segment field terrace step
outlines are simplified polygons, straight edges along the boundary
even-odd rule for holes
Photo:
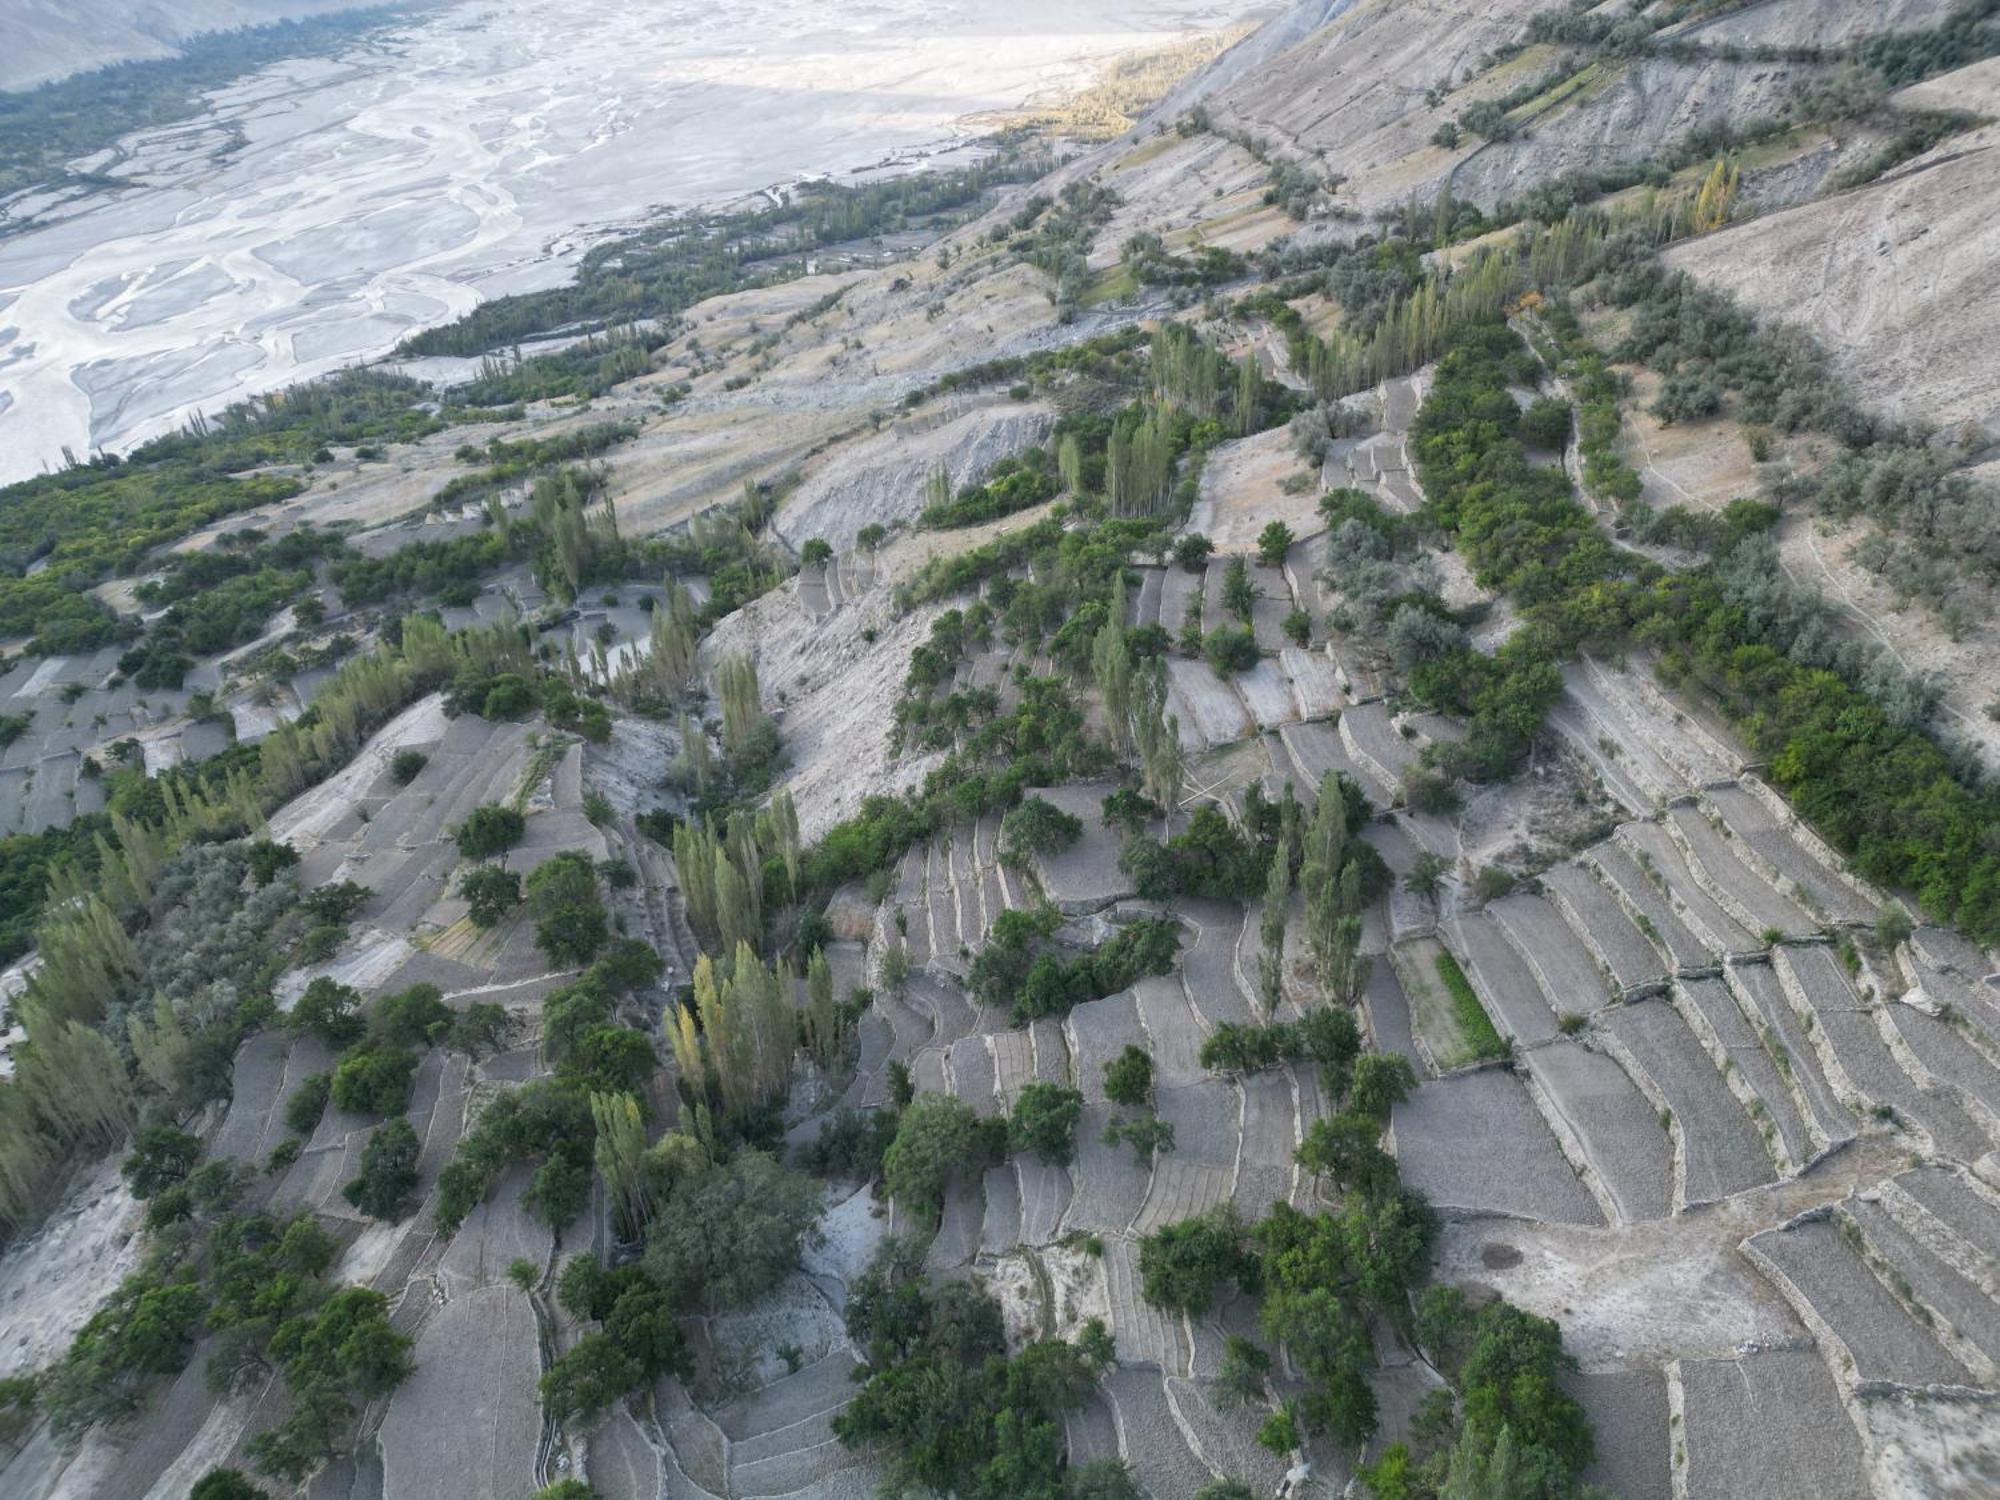
[[[1122,1453],[1145,1492],[1154,1497],[1189,1497],[1216,1478],[1214,1472],[1193,1452],[1168,1400],[1161,1374],[1140,1368],[1119,1368],[1106,1377],[1102,1387],[1114,1412]]]
[[[1828,924],[1871,925],[1883,903],[1866,898],[1848,879],[1806,847],[1745,784],[1709,789],[1707,800],[1733,834],[1735,851],[1793,898],[1806,911]]]
[[[949,872],[957,919],[955,934],[958,947],[976,952],[983,944],[991,921],[984,911],[979,875],[975,867],[973,849],[977,829],[960,826],[955,832],[949,846]]]
[[[1684,1021],[1670,1004],[1658,1000],[1620,1006],[1599,1017],[1601,1024],[1653,1088],[1675,1119],[1679,1149],[1679,1208],[1715,1201],[1776,1179],[1776,1167],[1762,1137]]]
[[[1599,773],[1609,789],[1639,817],[1647,816],[1674,798],[1697,789],[1657,747],[1649,725],[1632,723],[1615,703],[1610,702],[1581,665],[1573,663],[1563,667],[1564,695],[1551,712],[1550,722]]]
[[[1257,941],[1243,908],[1232,902],[1183,899],[1174,906],[1185,925],[1179,973],[1187,1004],[1205,1032],[1225,1023],[1246,1024],[1260,1019],[1261,1011],[1252,996],[1243,992],[1239,975],[1241,945]]]
[[[1868,1260],[1883,1280],[1984,1388],[2000,1387],[2000,1303],[1918,1240],[1898,1221],[1879,1193],[1861,1193],[1841,1202],[1840,1211],[1860,1233]]]
[[[1177,657],[1168,660],[1167,667],[1171,711],[1179,716],[1183,746],[1203,750],[1245,739],[1252,729],[1251,714],[1231,683],[1219,677],[1206,661]]]
[[[1165,1383],[1166,1398],[1179,1426],[1197,1457],[1212,1471],[1249,1483],[1254,1494],[1271,1495],[1279,1493],[1289,1464],[1255,1442],[1256,1424],[1252,1414],[1230,1408],[1224,1395],[1211,1381],[1169,1377]]]
[[[1496,1214],[1514,1218],[1596,1226],[1605,1223],[1605,1215],[1583,1183],[1518,1076],[1502,1068],[1488,1068],[1427,1081],[1392,1111],[1392,1144],[1405,1182],[1422,1193],[1443,1213],[1473,1215]]]
[[[1923,928],[1916,939],[1898,948],[1898,969],[1905,983],[1941,1012],[1946,1006],[1959,1013],[1989,1041],[2000,1045],[2000,989],[1986,982],[1984,956],[1968,943],[1961,945],[1968,955],[1976,955],[1973,967],[1938,958],[1939,945],[1922,941]]]
[[[1623,1223],[1668,1217],[1674,1207],[1674,1147],[1655,1107],[1615,1061],[1572,1040],[1558,1039],[1524,1055],[1537,1098],[1566,1153],[1583,1164],[1586,1182],[1610,1218]]]
[[[1790,1086],[1823,1149],[1842,1144],[1854,1137],[1857,1127],[1855,1118],[1826,1077],[1811,1034],[1805,1028],[1803,1018],[1794,1010],[1772,965],[1766,962],[1727,965],[1723,980],[1756,1030],[1778,1070]]]
[[[1666,893],[1652,881],[1625,847],[1609,839],[1588,850],[1582,858],[1642,931],[1650,928],[1650,939],[1676,973],[1690,976],[1716,968],[1722,960],[1722,951],[1705,943],[1678,913]]]
[[[1151,1047],[1134,992],[1128,988],[1110,996],[1074,1005],[1063,1024],[1069,1052],[1074,1065],[1076,1085],[1086,1100],[1095,1103],[1105,1102],[1104,1066],[1119,1056],[1128,1044],[1150,1053]]]
[[[1727,731],[1708,726],[1699,710],[1669,699],[1645,668],[1612,666],[1601,659],[1585,656],[1580,665],[1605,702],[1629,724],[1644,730],[1657,751],[1686,783],[1700,788],[1734,781],[1747,761]]]
[[[1670,809],[1664,825],[1680,849],[1692,873],[1705,890],[1747,930],[1762,934],[1774,931],[1787,939],[1816,934],[1821,924],[1775,887],[1737,853],[1733,842],[1718,829],[1700,807],[1684,804]]]
[[[1032,1152],[1012,1158],[1019,1185],[1019,1241],[1028,1245],[1045,1245],[1057,1239],[1074,1193],[1075,1183],[1069,1168],[1047,1162]],[[1087,1116],[1101,1136],[1103,1119],[1101,1115]]]
[[[943,1273],[969,1265],[980,1250],[985,1206],[981,1174],[961,1173],[954,1177],[945,1194],[941,1217],[926,1252],[925,1265],[932,1273]]]
[[[1688,866],[1679,846],[1661,822],[1641,821],[1621,825],[1614,834],[1614,841],[1628,852],[1656,890],[1661,890],[1671,906],[1705,947],[1725,957],[1744,957],[1763,952],[1766,944],[1712,897]]]
[[[1189,573],[1186,569],[1176,566],[1167,570],[1162,577],[1158,622],[1171,636],[1178,637],[1183,627],[1191,603],[1197,603],[1204,597],[1204,575],[1200,572]]]
[[[711,1414],[716,1426],[732,1445],[791,1429],[798,1424],[836,1412],[850,1400],[856,1387],[851,1374],[860,1363],[851,1350],[842,1348],[803,1368],[724,1404]]]
[[[1588,1016],[1609,1003],[1612,987],[1594,955],[1590,953],[1556,909],[1540,896],[1518,892],[1491,903],[1486,908],[1540,984],[1558,1018],[1565,1014]]]
[[[994,1088],[1002,1110],[1010,1112],[1022,1089],[1036,1078],[1035,1037],[1029,1029],[1021,1028],[994,1033],[987,1038],[994,1064]]]
[[[941,1048],[981,1029],[982,1015],[956,983],[927,973],[911,973],[906,988],[906,997],[913,1006],[932,1017],[935,1025],[935,1040]]]
[[[1881,1030],[1878,1005],[1864,1004],[1853,990],[1831,949],[1815,945],[1778,949],[1771,965],[1795,1012],[1813,1018],[1813,1034],[1830,1081],[1839,1089],[1842,1078],[1862,1109],[1885,1106],[1930,1137],[1936,1152],[1969,1161],[1984,1155],[1993,1144],[1956,1098],[1941,1088],[1922,1088],[1893,1054]]]
[[[1582,1406],[1596,1432],[1607,1436],[1596,1444],[1595,1460],[1580,1473],[1583,1481],[1623,1500],[1672,1500],[1674,1429],[1670,1419],[1667,1383],[1664,1373],[1656,1369],[1620,1369],[1563,1375],[1561,1387]]]
[[[1364,1004],[1369,1033],[1375,1050],[1404,1057],[1421,1074],[1423,1063],[1415,1042],[1409,1001],[1393,966],[1384,960],[1371,964],[1368,982],[1364,991]]]
[[[983,1119],[1004,1113],[997,1091],[995,1062],[987,1036],[975,1035],[959,1039],[951,1045],[946,1054],[946,1075],[951,1092],[966,1103]]]
[[[1989,1296],[2000,1300],[2000,1195],[1981,1187],[1964,1174],[1942,1165],[1924,1165],[1907,1170],[1880,1188],[1884,1203],[1909,1233]]]
[[[1153,1061],[1156,1088],[1165,1088],[1202,1081],[1208,1076],[1198,1056],[1206,1029],[1190,1006],[1190,998],[1177,977],[1171,974],[1141,978],[1131,992]]]
[[[1053,1017],[1043,1017],[1031,1023],[1028,1030],[1033,1046],[1035,1065],[1034,1075],[1037,1080],[1075,1087],[1080,1087],[1063,1021]]]
[[[1954,1089],[1991,1136],[2000,1140],[2000,1067],[1968,1037],[1969,1023],[1946,1020],[1900,1002],[1888,1002],[1882,1010],[1924,1073]]]
[[[1613,893],[1587,867],[1569,861],[1549,869],[1542,877],[1543,892],[1619,988],[1628,997],[1659,988],[1665,982],[1666,970],[1660,953],[1633,922]]]
[[[1355,763],[1368,772],[1382,790],[1384,803],[1394,802],[1403,771],[1417,762],[1420,747],[1403,735],[1391,720],[1386,706],[1379,702],[1358,704],[1342,713],[1338,725],[1342,741]]]
[[[885,937],[889,941],[902,941],[907,947],[912,968],[920,968],[929,962],[931,951],[928,934],[927,899],[925,889],[928,854],[927,847],[920,846],[907,852],[899,867],[894,903]],[[896,930],[894,918],[898,913],[902,917],[903,931]]]
[[[1364,790],[1377,807],[1388,808],[1392,799],[1381,790],[1348,753],[1335,724],[1323,721],[1282,727],[1277,733],[1296,775],[1300,799],[1309,804],[1315,801],[1318,787],[1328,771],[1344,774]]]
[[[1384,901],[1388,918],[1388,942],[1433,933],[1436,927],[1437,905],[1435,899],[1409,891],[1403,883],[1416,867],[1421,852],[1405,815],[1371,821],[1360,830],[1360,837],[1380,854],[1394,878]]]
[[[1289,644],[1280,651],[1278,658],[1280,668],[1290,682],[1299,717],[1306,719],[1322,718],[1339,711],[1348,700],[1339,666],[1330,654],[1323,649],[1305,648]]]
[[[1074,1468],[1096,1459],[1119,1457],[1117,1424],[1109,1402],[1102,1392],[1094,1389],[1081,1407],[1067,1412],[1064,1417],[1068,1459]]]
[[[1874,1500],[1860,1439],[1833,1378],[1818,1352],[1811,1348],[1761,1349],[1732,1359],[1681,1360],[1677,1366],[1682,1422],[1680,1437],[1686,1451],[1685,1497],[1697,1500]]]
[[[1140,628],[1161,623],[1161,605],[1164,582],[1168,570],[1160,567],[1139,568],[1140,582],[1138,590],[1128,590],[1126,623],[1131,627]],[[1177,629],[1178,621],[1168,627],[1170,635]]]
[[[1142,1296],[1138,1241],[1127,1234],[1106,1235],[1103,1256],[1111,1314],[1111,1328],[1122,1373],[1148,1373],[1156,1387],[1162,1373],[1182,1374],[1188,1367],[1190,1348],[1181,1317],[1148,1304]],[[1150,1373],[1136,1367],[1152,1366]]]
[[[416,1368],[387,1411],[380,1430],[384,1500],[408,1500],[451,1493],[496,1494],[532,1469],[541,1423],[535,1383],[537,1324],[526,1295],[504,1279],[462,1293],[438,1311],[419,1334],[415,1350]]]
[[[983,1256],[998,1256],[1024,1242],[1022,1230],[1022,1182],[1012,1159],[987,1169],[982,1184],[985,1208],[978,1251]]]
[[[1775,1146],[1782,1170],[1788,1175],[1798,1172],[1818,1155],[1827,1143],[1816,1136],[1757,1029],[1752,1026],[1729,987],[1719,976],[1677,981],[1672,992],[1672,1002],[1754,1121],[1766,1127],[1766,1144]]]
[[[1110,783],[1092,782],[1031,789],[1029,794],[1039,796],[1083,823],[1083,835],[1062,852],[1036,858],[1036,872],[1047,898],[1062,912],[1070,916],[1095,911],[1133,893],[1133,882],[1117,866],[1124,839],[1119,831],[1103,823],[1102,800],[1115,789]]]
[[[1258,730],[1266,730],[1285,723],[1294,722],[1303,717],[1293,692],[1292,684],[1275,657],[1260,658],[1252,669],[1235,675],[1232,682]]]
[[[1248,1223],[1267,1215],[1273,1203],[1291,1200],[1297,1173],[1292,1157],[1299,1141],[1298,1102],[1292,1069],[1287,1066],[1246,1077],[1239,1084],[1242,1099],[1241,1148],[1231,1195],[1237,1210]]]
[[[1476,910],[1457,913],[1440,930],[1481,996],[1485,998],[1500,1030],[1520,1047],[1532,1046],[1557,1035],[1556,1016],[1538,978],[1490,913]]]
[[[1798,1219],[1787,1226],[1757,1234],[1744,1242],[1744,1250],[1787,1299],[1816,1336],[1836,1370],[1863,1382],[1883,1382],[1915,1387],[1934,1385],[1959,1386],[1969,1383],[1970,1373],[1908,1312],[1847,1241],[1829,1216]]]
[[[1111,1235],[1125,1233],[1143,1209],[1151,1189],[1152,1163],[1139,1161],[1130,1144],[1108,1144],[1102,1139],[1107,1122],[1124,1114],[1101,1102],[1085,1106],[1077,1131],[1076,1156],[1068,1171],[1074,1187],[1061,1217],[1061,1230]],[[1030,1208],[1024,1176],[1023,1235],[1029,1239]]]

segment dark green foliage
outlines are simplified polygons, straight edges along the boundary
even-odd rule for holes
[[[400,1047],[420,1047],[441,1041],[451,1026],[455,1014],[443,1001],[441,991],[433,984],[419,983],[403,991],[381,997],[373,1005],[369,1026],[377,1040],[386,1045]]]
[[[557,907],[539,920],[536,926],[536,943],[554,967],[579,967],[589,963],[603,947],[609,936],[605,910],[594,901]]]
[[[658,1065],[652,1044],[643,1032],[621,1025],[599,1025],[584,1031],[564,1053],[560,1071],[590,1091],[642,1096]]]
[[[1571,434],[1572,424],[1572,410],[1567,402],[1558,397],[1545,397],[1535,400],[1522,414],[1518,425],[1521,438],[1531,448],[1558,451],[1566,447]]]
[[[1056,926],[1056,913],[1046,907],[1037,911],[1011,909],[996,920],[989,942],[975,957],[969,975],[972,989],[986,1003],[1009,1007],[1017,1025],[1039,1017],[1065,1014],[1075,1005],[1116,992],[1144,976],[1170,972],[1179,943],[1180,927],[1172,918],[1147,918],[1125,925],[1097,949],[1068,960],[1048,941]]]
[[[1205,804],[1194,811],[1185,830],[1162,844],[1142,836],[1129,839],[1120,856],[1120,867],[1134,878],[1141,898],[1163,901],[1181,895],[1247,902],[1256,898],[1265,884],[1270,858],[1268,849],[1249,839],[1214,806]]]
[[[843,1105],[825,1122],[814,1140],[798,1149],[798,1165],[815,1176],[839,1178],[869,1178],[879,1171],[883,1155],[896,1134],[900,1115],[894,1110],[858,1111]]]
[[[1173,560],[1186,571],[1192,573],[1202,572],[1213,549],[1213,543],[1209,538],[1198,533],[1188,533],[1178,538],[1173,545]]]
[[[1441,949],[1435,957],[1435,968],[1452,1001],[1453,1011],[1461,1032],[1476,1056],[1490,1058],[1505,1056],[1508,1049],[1453,955]]]
[[[408,786],[428,763],[428,757],[420,751],[406,748],[397,752],[392,758],[390,768],[392,778],[398,786]]]
[[[1141,1293],[1150,1304],[1199,1317],[1208,1313],[1218,1286],[1225,1281],[1253,1289],[1257,1280],[1257,1262],[1245,1249],[1243,1228],[1233,1209],[1225,1205],[1203,1216],[1167,1226],[1143,1238],[1140,1249]]]
[[[395,1221],[406,1216],[410,1208],[410,1197],[417,1183],[417,1162],[421,1143],[407,1119],[395,1118],[376,1128],[364,1149],[358,1176],[343,1187],[343,1194],[352,1205],[371,1218]]]
[[[918,525],[930,529],[945,529],[984,524],[1050,499],[1063,488],[1052,458],[1042,448],[1031,448],[1021,455],[998,461],[980,483],[962,488],[954,498],[927,506],[919,516]]]
[[[654,1221],[649,1232],[645,1268],[679,1307],[717,1309],[744,1305],[777,1284],[797,1266],[801,1248],[818,1232],[813,1228],[821,1206],[821,1190],[806,1177],[789,1172],[763,1153],[746,1151],[677,1188],[669,1212]]]
[[[274,1332],[269,1349],[293,1394],[292,1410],[283,1423],[252,1438],[247,1451],[258,1470],[297,1481],[339,1452],[363,1402],[387,1395],[411,1373],[411,1338],[397,1333],[389,1323],[387,1300],[379,1293],[351,1286],[335,1292],[316,1312],[288,1319]]]
[[[875,1447],[889,1456],[889,1484],[900,1491],[916,1488],[978,1500],[1124,1495],[1116,1477],[1091,1466],[1066,1474],[1061,1419],[1082,1404],[1112,1361],[1111,1340],[1099,1322],[1087,1325],[1079,1344],[1039,1341],[1007,1359],[1000,1310],[979,1290],[957,1282],[934,1290],[922,1285],[920,1249],[905,1241],[889,1241],[854,1288],[847,1306],[849,1333],[870,1358],[869,1377],[854,1401],[832,1420],[836,1436],[848,1447]]]
[[[311,1034],[332,1048],[344,1048],[359,1038],[366,1026],[359,1014],[360,997],[358,991],[323,975],[312,980],[290,1011],[290,1022],[294,1030]]]
[[[287,1129],[299,1136],[309,1136],[316,1127],[323,1114],[330,1093],[331,1073],[321,1072],[306,1076],[285,1103],[284,1118]]]
[[[189,1500],[267,1500],[267,1492],[249,1481],[241,1471],[233,1468],[218,1468],[211,1470],[196,1481],[189,1494]]]
[[[1202,653],[1211,668],[1221,677],[1252,670],[1260,659],[1254,633],[1249,626],[1223,624],[1202,636]]]
[[[1113,1103],[1130,1107],[1142,1107],[1151,1099],[1154,1071],[1151,1056],[1136,1045],[1128,1044],[1119,1056],[1104,1065],[1104,1082],[1106,1095]]]
[[[1023,863],[1037,857],[1052,855],[1072,845],[1082,834],[1082,821],[1040,796],[1029,796],[1006,814],[1000,826],[1000,848],[1010,859]]]
[[[525,831],[525,819],[517,810],[495,804],[486,804],[473,809],[457,829],[455,837],[460,853],[468,859],[483,860],[499,855],[518,844]]]
[[[147,1128],[136,1137],[133,1148],[121,1165],[121,1172],[134,1196],[143,1200],[186,1179],[201,1156],[200,1142],[193,1136],[168,1126],[161,1125]]]
[[[288,844],[275,843],[267,839],[260,839],[249,844],[246,851],[250,876],[257,887],[267,886],[283,870],[294,867],[299,863],[299,854]]]
[[[520,879],[514,872],[498,865],[481,865],[468,871],[460,878],[458,894],[468,902],[468,914],[477,927],[490,928],[498,924],[521,899]]]
[[[936,1223],[947,1185],[957,1173],[981,1171],[987,1164],[979,1120],[967,1103],[948,1095],[927,1093],[916,1096],[902,1111],[896,1135],[883,1156],[883,1181],[894,1199],[918,1221]]]
[[[401,1048],[371,1044],[343,1056],[334,1069],[329,1093],[336,1107],[347,1112],[383,1115],[400,1114],[408,1105],[416,1059],[414,1054]]]
[[[1074,1155],[1076,1129],[1081,1115],[1083,1100],[1080,1092],[1054,1083],[1038,1081],[1024,1086],[1017,1098],[1009,1124],[1009,1146],[1014,1151],[1033,1151],[1044,1160],[1054,1164],[1067,1164]]]

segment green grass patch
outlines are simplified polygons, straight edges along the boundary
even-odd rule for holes
[[[1451,1000],[1455,1017],[1464,1038],[1474,1055],[1481,1058],[1498,1058],[1506,1055],[1508,1047],[1494,1026],[1464,972],[1450,952],[1440,949],[1434,956],[1435,969]]]

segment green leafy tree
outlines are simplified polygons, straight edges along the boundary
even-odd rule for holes
[[[399,1047],[372,1047],[348,1054],[338,1063],[332,1075],[330,1093],[334,1106],[346,1112],[381,1115],[400,1114],[408,1105],[416,1059],[412,1053]]]
[[[267,1492],[254,1484],[239,1470],[232,1468],[217,1468],[209,1471],[196,1481],[189,1494],[189,1500],[268,1500]]]
[[[978,1119],[968,1104],[950,1095],[926,1093],[916,1097],[903,1109],[895,1138],[883,1156],[884,1181],[895,1200],[919,1220],[936,1221],[949,1180],[958,1172],[982,1167],[976,1147],[979,1138]]]
[[[777,1284],[796,1267],[803,1247],[814,1238],[822,1191],[810,1179],[785,1169],[763,1153],[746,1151],[675,1189],[669,1210],[652,1221],[644,1265],[652,1276],[679,1307],[717,1309],[744,1305]]]
[[[1231,1206],[1225,1205],[1202,1216],[1163,1227],[1141,1240],[1139,1261],[1144,1299],[1153,1305],[1197,1316],[1205,1315],[1212,1304],[1217,1286],[1224,1282],[1255,1283],[1254,1261],[1246,1254],[1241,1224]]]
[[[1017,1099],[1009,1125],[1009,1143],[1014,1151],[1032,1150],[1045,1161],[1059,1165],[1068,1163],[1074,1157],[1076,1129],[1082,1112],[1083,1099],[1080,1092],[1054,1083],[1039,1081],[1024,1085]]]
[[[363,1152],[358,1176],[344,1187],[343,1194],[359,1211],[377,1220],[396,1221],[406,1216],[411,1207],[410,1200],[418,1181],[417,1165],[421,1144],[409,1121],[400,1117],[386,1122],[373,1131]]]
[[[1258,539],[1258,559],[1268,566],[1277,567],[1282,565],[1295,539],[1293,532],[1283,521],[1274,519],[1263,528]]]
[[[185,1181],[200,1158],[201,1148],[198,1138],[168,1126],[156,1125],[141,1131],[135,1139],[133,1148],[121,1165],[121,1172],[134,1197],[144,1200]]]
[[[343,1049],[359,1039],[365,1028],[359,1013],[361,997],[357,991],[326,976],[319,976],[310,982],[290,1011],[290,1021],[294,1030],[314,1035],[332,1049]]]
[[[525,832],[525,819],[518,810],[497,804],[483,804],[473,809],[456,830],[455,840],[461,855],[468,859],[483,860],[501,855],[519,843]]]
[[[514,872],[497,865],[481,865],[463,874],[459,884],[459,895],[468,902],[470,919],[479,927],[490,928],[498,924],[521,899],[520,879]]]
[[[1154,1075],[1154,1068],[1150,1055],[1135,1044],[1127,1044],[1119,1056],[1104,1064],[1104,1084],[1107,1097],[1114,1103],[1130,1107],[1144,1107],[1151,1099]]]

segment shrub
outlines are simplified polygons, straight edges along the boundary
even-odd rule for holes
[[[1104,1080],[1106,1095],[1114,1103],[1131,1107],[1143,1107],[1151,1098],[1154,1070],[1150,1055],[1135,1044],[1127,1044],[1119,1056],[1104,1065]]]
[[[1067,1164],[1074,1155],[1075,1135],[1083,1104],[1081,1092],[1052,1083],[1037,1081],[1024,1086],[1017,1100],[1009,1125],[1009,1145],[1015,1151],[1032,1150],[1044,1160],[1055,1165]]]
[[[286,1102],[284,1108],[284,1120],[286,1128],[298,1136],[308,1136],[313,1132],[322,1116],[330,1094],[331,1074],[326,1071],[306,1076]]]
[[[1082,835],[1082,822],[1041,796],[1029,796],[1005,815],[1000,826],[1000,847],[1004,855],[1015,863],[1024,863],[1033,858],[1049,856],[1069,847]]]
[[[371,1218],[393,1221],[403,1218],[409,1210],[409,1199],[418,1181],[417,1164],[421,1143],[407,1119],[395,1118],[376,1128],[365,1147],[357,1177],[343,1188],[343,1194],[352,1205]]]
[[[414,749],[406,748],[395,753],[390,764],[390,773],[397,786],[408,786],[428,763],[428,756]]]
[[[1569,403],[1557,397],[1543,397],[1532,403],[1520,417],[1519,430],[1522,440],[1531,447],[1546,450],[1559,450],[1567,447],[1572,427],[1572,410]]]
[[[1283,521],[1274,519],[1263,528],[1258,539],[1258,554],[1260,561],[1270,566],[1281,566],[1295,538],[1291,530]]]
[[[1222,625],[1207,633],[1202,639],[1203,656],[1217,676],[1226,677],[1253,669],[1257,664],[1259,656],[1254,633],[1248,625]]]
[[[484,804],[473,809],[456,831],[455,839],[460,853],[468,859],[483,860],[499,855],[518,844],[525,831],[525,819],[518,810],[494,804]]]
[[[314,978],[295,1004],[290,1014],[290,1022],[293,1030],[312,1034],[331,1048],[344,1048],[358,1039],[365,1028],[359,1015],[360,995],[357,991],[326,976]]]
[[[463,874],[459,884],[459,895],[468,902],[468,915],[474,924],[482,928],[492,928],[522,899],[519,877],[512,871],[496,865],[481,865]]]
[[[1243,1244],[1242,1227],[1232,1207],[1224,1205],[1202,1216],[1166,1226],[1141,1240],[1139,1261],[1144,1299],[1150,1304],[1199,1317],[1205,1315],[1212,1304],[1216,1287],[1224,1281],[1255,1285],[1255,1263]]]
[[[330,1093],[334,1105],[345,1112],[382,1115],[401,1113],[408,1105],[416,1057],[406,1050],[392,1047],[372,1047],[346,1055],[337,1065],[331,1078]]]
[[[1190,533],[1179,538],[1173,547],[1173,560],[1191,574],[1202,571],[1213,548],[1213,543],[1205,536],[1198,533]]]

